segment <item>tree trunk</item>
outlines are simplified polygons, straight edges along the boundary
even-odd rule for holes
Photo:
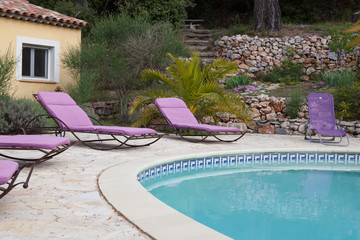
[[[254,0],[254,8],[255,26],[255,30],[258,32],[265,30],[272,32],[273,31],[277,31],[281,29],[282,29],[281,11],[280,8],[278,0]]]

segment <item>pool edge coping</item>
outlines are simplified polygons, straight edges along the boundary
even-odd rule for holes
[[[334,147],[328,149],[315,148],[311,149],[307,148],[286,148],[264,149],[232,150],[226,150],[207,152],[203,152],[188,154],[184,154],[174,157],[163,157],[156,159],[149,163],[149,159],[145,160],[135,159],[128,162],[116,165],[107,169],[102,172],[98,179],[98,186],[104,196],[111,205],[131,222],[147,234],[156,239],[169,239],[169,235],[173,239],[232,239],[192,219],[173,209],[151,195],[140,183],[137,179],[138,173],[146,169],[162,164],[192,158],[205,157],[217,155],[225,155],[248,153],[300,152],[355,153],[360,154],[360,150],[352,149],[341,149]],[[112,190],[117,188],[117,192]]]

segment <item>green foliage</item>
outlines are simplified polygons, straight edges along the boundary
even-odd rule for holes
[[[292,56],[296,55],[296,53],[290,46],[286,46],[286,53],[288,56]]]
[[[235,88],[239,86],[243,86],[248,85],[252,83],[252,79],[246,75],[236,75],[238,76],[233,76],[225,80],[225,84],[227,87],[232,89]]]
[[[156,108],[148,109],[153,105],[146,105],[153,102],[156,98],[163,97],[177,97],[183,100],[191,111],[200,119],[206,116],[210,116],[218,120],[217,112],[229,112],[241,118],[246,122],[249,117],[249,113],[244,103],[238,95],[232,92],[228,92],[220,85],[219,80],[228,74],[237,70],[237,64],[233,62],[229,62],[222,59],[218,59],[206,66],[201,66],[199,55],[194,52],[191,59],[188,61],[173,57],[170,53],[170,56],[174,63],[166,69],[166,74],[153,69],[149,69],[142,72],[142,77],[144,81],[150,81],[158,84],[154,88],[148,91],[144,94],[136,98],[131,108],[131,114],[145,106],[141,112],[139,121],[135,122],[134,126],[146,125],[155,115]]]
[[[358,80],[354,82],[349,86],[344,86],[336,89],[334,93],[335,113],[337,118],[343,118],[346,120],[360,120],[360,83],[359,78]]]
[[[352,0],[325,0],[321,1],[305,0],[300,1],[294,0],[284,0],[280,2],[281,10],[281,14],[284,22],[287,23],[307,24],[316,23],[323,21],[348,21],[351,17],[353,12],[360,8],[360,2]]]
[[[31,119],[40,114],[44,114],[45,113],[39,104],[33,101],[25,99],[12,99],[9,97],[2,97],[0,101],[0,134],[15,134],[22,133],[22,128],[25,128],[26,125]],[[32,128],[43,126],[45,124],[45,120],[37,119],[39,120],[34,121],[31,127]]]
[[[292,62],[287,60],[288,61],[284,61],[283,65],[274,68],[273,71],[263,76],[262,77],[262,78],[265,82],[280,83],[288,84],[292,83],[299,82],[301,74],[303,67],[303,65]]]
[[[232,25],[230,25],[228,29],[228,34],[231,35],[243,35],[245,34],[251,36],[256,36],[257,34],[250,25],[236,24]]]
[[[6,53],[1,55],[0,56],[0,97],[3,96],[8,96],[9,94],[10,87],[12,78],[15,68],[16,65],[16,61],[12,55],[10,51],[10,46],[6,51]]]
[[[358,20],[354,25],[354,26],[346,30],[345,33],[353,33],[360,32],[360,20]],[[360,46],[360,36],[358,35],[353,39],[352,40],[352,41],[348,43],[347,47],[351,47],[356,45]]]
[[[331,87],[335,87],[336,88],[344,86],[348,86],[347,87],[353,84],[356,79],[356,75],[351,72],[353,71],[349,70],[345,70],[341,71],[334,71],[323,73],[320,75],[320,79],[324,82]]]
[[[353,47],[348,45],[352,40],[356,38],[356,35],[355,35],[351,33],[343,32],[345,31],[349,29],[350,29],[351,25],[349,24],[344,25],[346,26],[341,27],[337,27],[329,28],[329,34],[331,37],[331,41],[329,41],[328,45],[331,52],[333,52],[337,53],[339,58],[341,56],[342,52],[351,52],[353,51]]]
[[[152,23],[163,22],[169,22],[175,26],[178,27],[182,25],[187,16],[186,8],[194,6],[193,1],[191,0],[179,0],[175,1],[171,0],[119,0],[118,3],[120,12],[128,15],[132,17],[136,17],[142,15],[148,15]]]
[[[96,11],[92,8],[88,6],[84,6],[73,1],[65,0],[60,0],[62,1],[57,1],[54,10],[64,14],[84,20],[89,24],[83,28],[82,29],[82,36],[86,36],[90,33],[91,27],[95,25],[99,18],[96,13]]]
[[[302,0],[304,1],[293,3],[292,2],[294,1],[288,1],[287,3],[283,3],[279,6],[281,6],[281,12],[283,20],[283,22],[288,23],[312,23],[317,22],[321,20],[322,13],[322,9],[320,8],[318,3],[316,1],[308,0]]]
[[[71,83],[66,86],[65,87],[65,91],[79,104],[81,104],[92,101],[100,100],[101,99],[96,97],[99,93],[99,91],[95,91],[98,89],[96,82],[97,75],[94,73],[84,72],[81,74],[76,74],[78,75],[72,77],[76,81],[72,83]]]
[[[305,102],[304,92],[303,94],[303,92],[299,90],[295,90],[295,91],[290,92],[290,97],[288,101],[286,103],[286,109],[288,116],[289,116],[293,119],[298,117],[298,113],[301,107]]]
[[[117,98],[120,103],[120,121],[129,122],[128,107],[128,102],[131,93],[141,87],[140,74],[142,70],[147,68],[164,69],[170,62],[166,54],[169,52],[177,56],[188,56],[188,51],[181,40],[177,36],[177,32],[173,31],[171,25],[164,23],[150,24],[146,18],[141,17],[133,19],[124,15],[115,17],[111,16],[103,19],[96,24],[92,30],[90,35],[82,41],[81,49],[71,47],[63,60],[65,64],[74,74],[77,86],[71,86],[75,89],[75,94],[79,91],[83,91],[84,100],[90,97],[100,90],[102,86],[114,90]],[[86,84],[86,90],[81,89],[81,84]],[[77,77],[79,73],[82,78]]]
[[[30,2],[36,5],[59,12],[63,14],[84,20],[90,24],[82,28],[82,36],[87,36],[89,33],[92,26],[94,26],[100,16],[95,9],[87,5],[82,5],[72,0],[62,0],[58,1],[52,0],[30,0]],[[103,9],[101,9],[101,12],[103,12]]]

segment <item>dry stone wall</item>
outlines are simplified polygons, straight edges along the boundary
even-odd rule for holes
[[[237,127],[241,130],[251,133],[273,134],[305,135],[306,127],[308,120],[308,109],[307,104],[303,105],[298,113],[298,118],[294,119],[289,118],[286,113],[286,103],[285,98],[270,97],[264,94],[257,96],[248,96],[243,99],[251,111],[253,118],[247,125],[229,114],[221,113],[221,123],[218,125],[224,126]],[[339,125],[349,134],[360,138],[360,122],[354,121],[350,122],[340,121]],[[205,119],[206,122],[211,123],[208,119]]]
[[[247,96],[243,98],[252,113],[252,120],[247,124],[228,113],[218,113],[221,120],[219,124],[221,126],[237,127],[242,131],[246,131],[250,133],[275,134],[304,135],[308,118],[308,109],[306,104],[301,107],[297,119],[290,119],[286,113],[286,98],[280,98],[272,97],[262,94],[258,96]],[[119,105],[117,101],[104,101],[100,102],[90,103],[86,104],[87,113],[95,114],[102,118],[111,118],[116,117]],[[360,137],[360,122],[355,121],[349,122],[341,121],[339,125],[348,133],[356,137]],[[204,118],[203,123],[214,124],[213,118]]]
[[[329,51],[328,43],[331,41],[331,36],[322,37],[318,36],[300,37],[301,36],[279,38],[275,37],[265,38],[261,38],[257,36],[253,37],[246,35],[238,35],[234,36],[225,36],[214,42],[217,57],[225,57],[227,60],[236,61],[240,72],[252,74],[261,71],[267,72],[272,70],[276,66],[281,66],[286,59],[299,63],[304,64],[303,74],[304,72],[303,80],[308,80],[310,75],[322,71],[341,69],[345,68],[360,67],[358,51],[352,55],[348,54],[339,54],[342,56],[337,56],[337,54]]]

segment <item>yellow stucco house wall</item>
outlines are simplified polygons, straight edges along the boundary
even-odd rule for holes
[[[63,88],[73,80],[62,62],[63,57],[70,46],[79,46],[81,39],[81,29],[86,23],[86,22],[31,4],[25,0],[0,0],[0,29],[2,33],[0,36],[0,54],[4,55],[9,48],[12,55],[17,58],[16,69],[13,75],[11,85],[11,94],[17,98],[32,98],[32,94],[42,91],[54,91],[57,86]],[[24,48],[27,48],[27,52],[24,52]]]

